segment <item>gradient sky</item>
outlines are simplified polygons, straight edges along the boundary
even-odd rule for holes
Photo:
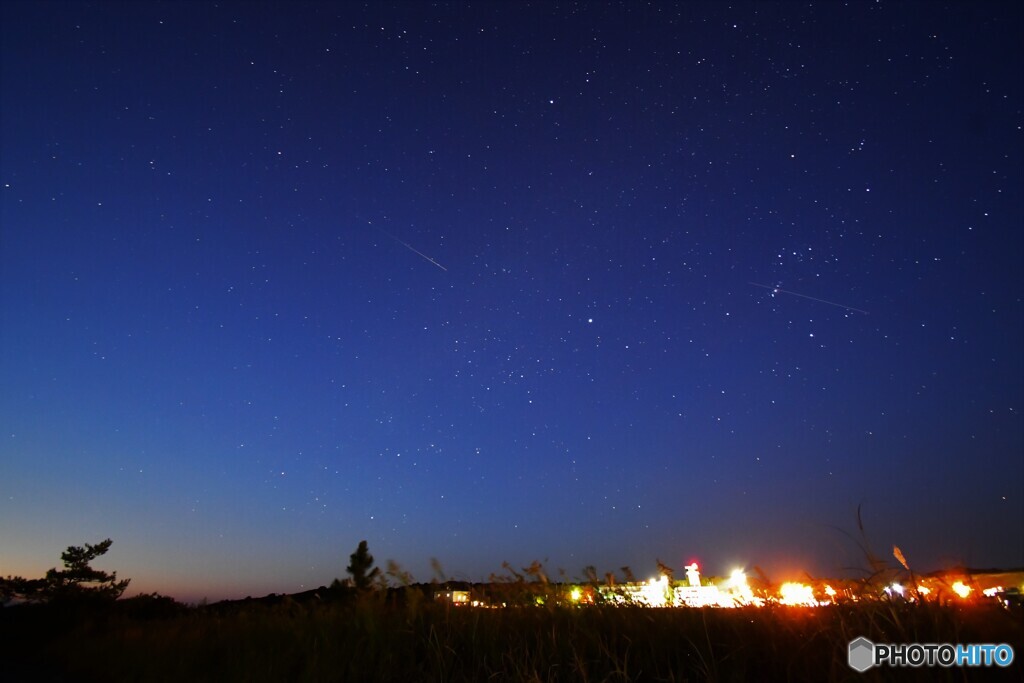
[[[348,556],[364,538],[380,564],[389,557],[426,581],[432,556],[454,577],[483,580],[506,560],[521,567],[535,559],[579,577],[584,566],[652,574],[657,557],[675,568],[697,558],[711,574],[758,565],[772,577],[838,574],[866,563],[852,540],[860,504],[871,543],[886,557],[897,543],[915,568],[1024,566],[1024,172],[1024,12],[1020,3],[511,3],[7,2],[2,3],[2,80],[0,90],[0,574],[41,575],[68,545],[113,538],[111,552],[96,565],[134,579],[127,594],[154,590],[188,600],[303,590],[343,576]]]

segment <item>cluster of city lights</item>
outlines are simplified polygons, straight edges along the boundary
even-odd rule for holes
[[[728,608],[773,605],[796,607],[818,607],[872,597],[860,587],[851,588],[837,583],[838,589],[826,583],[815,586],[799,582],[786,582],[774,589],[759,588],[756,595],[743,569],[736,569],[724,580],[702,580],[696,562],[685,567],[686,581],[673,581],[666,575],[639,582],[604,585],[572,585],[567,596],[572,603],[581,605],[594,604],[599,601],[605,604],[659,607],[717,607]],[[951,583],[946,579],[928,577],[906,584],[892,581],[873,596],[912,602],[927,600],[974,600],[980,593],[985,598],[1009,605],[1014,599],[1010,594],[1018,595],[1024,591],[1024,586],[1007,591],[1001,586],[977,590],[960,578]],[[474,599],[469,590],[454,590],[438,594],[437,598],[454,605],[485,607],[499,607],[507,604]],[[550,596],[536,595],[536,604],[545,605]]]
[[[842,599],[855,600],[859,597],[846,590],[837,590],[827,583],[818,587],[798,582],[785,582],[774,592],[760,591],[761,597],[755,595],[743,570],[734,570],[727,579],[718,583],[701,581],[698,565],[693,563],[686,567],[686,581],[673,583],[665,575],[643,582],[596,588],[605,601],[614,604],[630,604],[657,607],[687,606],[692,607],[727,607],[760,606],[771,604],[799,607],[815,607],[833,604]],[[975,590],[961,579],[949,584],[936,579],[928,579],[932,586],[919,582],[915,585],[905,585],[894,581],[881,591],[890,598],[897,598],[912,602],[925,599],[938,593],[962,600],[970,600]],[[593,595],[575,586],[569,594],[574,603],[593,603]],[[1003,593],[1003,586],[982,590],[984,597],[993,598]]]

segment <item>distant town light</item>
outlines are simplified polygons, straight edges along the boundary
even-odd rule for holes
[[[795,582],[787,582],[782,585],[779,590],[781,604],[793,606],[817,606],[818,603],[813,594],[813,588],[808,585]]]
[[[688,582],[691,587],[700,587],[700,578],[698,564],[695,562],[685,567]]]

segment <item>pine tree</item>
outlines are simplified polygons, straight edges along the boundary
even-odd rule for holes
[[[374,581],[380,575],[380,569],[377,567],[373,567],[374,561],[373,556],[369,554],[367,541],[363,540],[359,543],[356,551],[350,555],[350,564],[345,570],[351,575],[353,584],[357,590],[365,590],[371,587]]]
[[[65,569],[50,568],[43,579],[27,579],[11,576],[0,580],[0,603],[15,599],[31,602],[46,602],[90,599],[104,601],[113,601],[120,597],[129,584],[130,578],[118,581],[116,572],[109,573],[91,568],[90,562],[108,551],[112,543],[111,538],[94,545],[70,546],[61,556]]]

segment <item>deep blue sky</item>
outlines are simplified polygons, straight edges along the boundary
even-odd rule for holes
[[[40,575],[67,545],[115,539],[103,565],[135,580],[129,591],[156,590],[189,599],[301,590],[339,577],[359,540],[426,580],[435,556],[452,576],[475,579],[537,558],[576,577],[585,565],[650,574],[658,557],[675,568],[696,557],[713,574],[756,564],[778,578],[796,571],[833,575],[865,562],[851,540],[858,503],[879,553],[897,543],[916,567],[1024,565],[1024,243],[1023,14],[1019,3],[393,3],[4,2],[0,94],[0,574]]]

